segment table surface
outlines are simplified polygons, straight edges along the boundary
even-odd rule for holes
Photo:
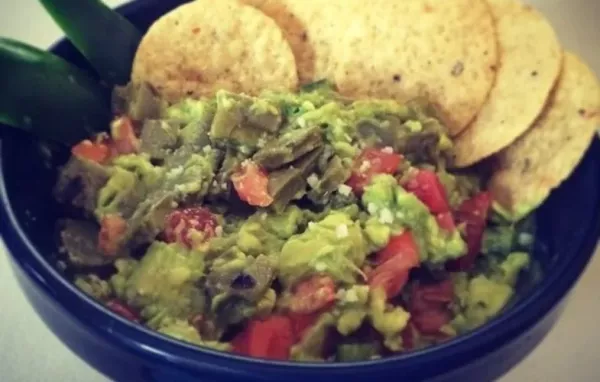
[[[3,307],[0,319],[0,347],[3,351],[0,361],[3,382],[37,381],[88,382],[106,382],[107,379],[88,366],[65,347],[59,341],[44,325],[27,303],[10,270],[4,247],[0,241],[0,299]],[[596,315],[600,313],[600,301],[597,290],[600,286],[600,259],[597,255],[577,285],[564,314],[557,326],[537,349],[517,367],[501,379],[501,382],[526,381],[589,381],[598,380],[600,373],[600,352],[595,351],[600,339]],[[565,46],[580,54],[600,73],[600,33],[595,23],[600,11],[600,1],[588,0],[529,0],[550,18]],[[9,36],[42,47],[47,47],[62,34],[36,0],[20,0],[12,2],[3,1],[0,5],[0,36]],[[124,0],[105,0],[110,6],[120,5]]]

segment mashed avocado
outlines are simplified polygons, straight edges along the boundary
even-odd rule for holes
[[[414,195],[404,190],[395,178],[389,175],[377,175],[366,188],[362,198],[362,203],[370,215],[378,219],[381,223],[390,225],[391,229],[397,232],[405,228],[409,228],[417,240],[419,245],[421,261],[436,264],[442,263],[465,255],[467,251],[466,244],[457,230],[448,232],[440,228],[434,217],[423,203]]]
[[[354,283],[362,274],[360,268],[368,254],[368,244],[365,238],[359,222],[353,221],[346,213],[335,211],[329,214],[322,220],[318,222],[311,222],[303,233],[289,238],[282,248],[279,257],[279,277],[284,285],[292,285],[297,281],[312,274],[321,273],[327,274],[337,281],[343,283]]]
[[[464,273],[454,274],[454,282],[457,298],[457,313],[452,323],[453,328],[460,332],[471,330],[482,325],[498,314],[507,304],[513,295],[518,275],[530,265],[530,256],[523,252],[512,252],[504,260],[488,268],[486,272],[472,277]]]
[[[159,321],[167,317],[175,317],[184,319],[203,309],[203,299],[202,292],[195,284],[204,274],[205,266],[202,254],[194,251],[190,251],[178,244],[168,244],[157,241],[153,243],[139,262],[132,262],[124,269],[113,276],[111,281],[115,286],[116,296],[133,308],[140,310],[142,317],[154,322]]]
[[[257,97],[220,91],[210,98],[182,100],[135,122],[129,135],[115,128],[119,136],[94,138],[110,149],[105,159],[73,157],[61,172],[55,192],[58,200],[80,209],[86,221],[70,219],[60,227],[66,258],[75,275],[74,284],[96,300],[158,332],[189,344],[258,357],[319,362],[369,360],[435,343],[485,324],[508,306],[521,272],[529,267],[534,231],[529,221],[515,221],[502,216],[501,211],[468,210],[469,203],[482,193],[483,176],[475,172],[457,174],[444,167],[453,145],[440,122],[415,103],[403,104],[390,100],[353,100],[340,96],[324,81],[305,87],[299,94],[268,91]],[[437,181],[418,185],[413,174],[426,169]],[[434,280],[451,280],[443,287],[427,284]]]

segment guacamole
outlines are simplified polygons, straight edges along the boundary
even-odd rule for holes
[[[374,359],[436,344],[485,324],[503,310],[513,295],[520,272],[529,267],[534,228],[531,220],[511,222],[494,209],[492,197],[483,187],[486,175],[472,171],[456,173],[446,168],[452,146],[444,127],[420,102],[402,104],[384,99],[351,100],[338,95],[327,83],[315,83],[298,93],[265,92],[257,97],[220,91],[215,96],[169,104],[153,96],[150,88],[118,89],[115,114],[110,134],[101,134],[74,145],[70,159],[61,170],[54,192],[58,201],[71,207],[60,227],[61,246],[76,286],[121,316],[187,343],[250,356],[282,360],[347,362]],[[147,116],[139,110],[161,110]]]

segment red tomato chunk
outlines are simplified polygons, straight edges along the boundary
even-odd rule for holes
[[[476,257],[480,254],[482,239],[486,224],[488,214],[492,201],[490,192],[481,192],[470,199],[463,202],[455,214],[458,224],[464,224],[465,228],[465,232],[464,237],[467,243],[468,253],[464,256],[449,263],[449,269],[454,271],[467,270],[471,269],[474,264]]]
[[[315,276],[298,284],[294,290],[294,293],[289,308],[292,313],[309,314],[320,310],[334,302],[336,297],[336,287],[334,282],[329,276]]]
[[[396,297],[408,281],[409,277],[409,273],[411,269],[419,266],[420,262],[417,245],[410,231],[406,231],[399,235],[392,237],[386,247],[376,254],[377,267],[369,274],[369,285],[373,288],[382,287],[385,291],[388,298]]]
[[[239,354],[255,357],[279,360],[289,360],[291,347],[296,343],[296,338],[293,332],[292,320],[288,317],[280,315],[273,315],[263,320],[259,319],[252,320],[248,323],[244,331],[239,334],[232,340],[233,351]]]
[[[261,207],[267,207],[273,202],[273,198],[268,194],[268,183],[269,181],[267,173],[254,162],[247,159],[236,172],[231,176],[231,180],[236,191],[241,200],[252,206]]]
[[[138,153],[140,146],[140,142],[136,135],[131,119],[127,117],[120,117],[111,124],[111,133],[114,147],[119,154],[127,154]]]
[[[121,241],[127,229],[127,223],[120,215],[107,215],[102,218],[101,222],[101,226],[98,238],[98,246],[103,253],[109,256],[113,256],[117,255]]]
[[[122,302],[116,299],[112,299],[106,303],[106,307],[115,313],[131,321],[135,322],[139,322],[139,315],[132,309]]]
[[[200,207],[190,207],[173,211],[166,217],[166,227],[164,233],[166,242],[177,242],[183,244],[189,248],[194,247],[194,233],[201,233],[203,241],[215,236],[216,228],[218,223],[214,215],[207,209]]]
[[[403,158],[401,155],[381,149],[370,148],[364,150],[358,157],[355,162],[351,177],[347,180],[347,185],[350,186],[355,193],[360,194],[364,191],[364,189],[370,182],[373,176],[380,174],[394,174],[397,170]]]
[[[408,308],[412,316],[411,320],[420,333],[430,335],[438,335],[442,327],[450,322],[452,318],[448,305],[454,299],[454,288],[451,280],[445,280],[435,284],[415,285],[411,291],[410,302]]]
[[[420,169],[416,173],[404,186],[406,190],[412,193],[427,206],[430,212],[435,215],[446,213],[450,211],[450,209],[445,190],[436,173],[432,171]]]

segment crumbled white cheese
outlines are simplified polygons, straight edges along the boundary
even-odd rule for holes
[[[319,182],[318,176],[314,173],[313,173],[307,178],[307,182],[310,187],[314,189],[315,188],[316,188]]]
[[[345,184],[341,184],[340,186],[339,184],[338,191],[339,193],[344,196],[350,196],[352,189],[351,187]]]
[[[250,149],[248,146],[244,145],[240,145],[239,147],[239,151],[243,154],[249,154],[251,150]]]
[[[384,224],[389,224],[393,223],[394,219],[394,217],[392,213],[388,208],[385,208],[381,210],[380,214],[379,221]]]
[[[371,165],[370,161],[364,160],[361,164],[359,168],[359,172],[363,173],[370,169]]]
[[[368,203],[367,208],[368,213],[371,215],[376,215],[378,211],[378,206],[375,204],[371,202],[372,203]]]
[[[388,146],[387,146],[382,149],[381,148],[381,152],[388,154],[392,154],[394,152],[392,147]]]
[[[207,145],[203,147],[202,151],[206,154],[210,154],[212,151],[212,150],[211,146]]]
[[[325,271],[327,269],[327,265],[323,262],[317,262],[314,267],[316,271],[321,272]]]
[[[309,222],[308,225],[308,229],[312,229],[315,225],[315,223],[313,222]]]
[[[348,236],[349,235],[349,231],[347,225],[345,224],[341,224],[336,227],[336,236],[339,238],[344,238]]]

